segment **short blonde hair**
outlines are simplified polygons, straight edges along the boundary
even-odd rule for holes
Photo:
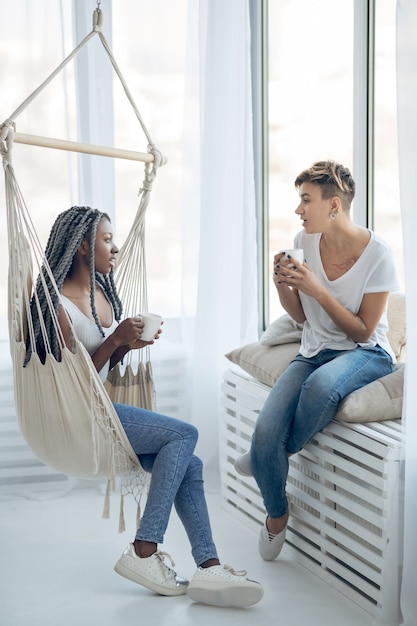
[[[344,208],[349,209],[355,194],[356,185],[348,168],[332,160],[320,161],[316,162],[309,168],[300,173],[295,180],[295,186],[297,190],[303,183],[308,182],[321,186],[322,198],[327,199],[337,195],[341,200]]]

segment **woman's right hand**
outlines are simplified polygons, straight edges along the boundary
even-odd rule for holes
[[[139,317],[129,317],[120,322],[112,334],[117,345],[129,345],[141,340],[141,338],[144,328],[144,321]]]
[[[278,293],[279,300],[284,310],[297,322],[302,324],[305,320],[305,316],[298,293],[298,289],[296,284],[290,282],[289,277],[289,273],[298,277],[300,270],[304,269],[304,264],[300,264],[296,259],[289,259],[281,252],[274,255],[273,264],[273,281]]]

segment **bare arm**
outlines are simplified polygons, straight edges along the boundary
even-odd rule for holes
[[[103,368],[106,362],[110,360],[110,369],[114,367],[125,355],[130,349],[138,349],[154,343],[154,341],[146,342],[140,339],[144,327],[144,323],[140,318],[135,317],[125,319],[119,324],[111,335],[105,339],[91,356],[91,358],[98,372]],[[72,349],[71,340],[71,325],[67,314],[64,308],[60,305],[58,315],[58,319],[65,343],[68,348]],[[156,337],[160,336],[161,328]]]
[[[326,291],[316,299],[322,307],[337,325],[352,339],[357,343],[364,343],[369,339],[375,330],[378,324],[388,300],[389,292],[382,292],[367,294],[364,295],[358,312],[356,315],[344,307]]]

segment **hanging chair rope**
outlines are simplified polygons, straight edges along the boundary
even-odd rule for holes
[[[93,29],[42,83],[39,87],[32,92],[3,123],[0,130],[0,147],[4,168],[12,164],[12,152],[13,144],[19,136],[15,131],[15,120],[29,105],[51,82],[88,42],[97,34],[121,83],[127,97],[146,137],[148,144],[148,153],[142,153],[146,155],[147,159],[140,159],[140,153],[135,153],[135,160],[145,160],[145,177],[139,190],[140,202],[132,228],[118,256],[116,274],[118,287],[127,315],[135,315],[141,310],[147,310],[145,254],[143,244],[145,232],[144,218],[149,202],[153,184],[159,167],[167,161],[155,146],[107,41],[102,31],[103,19],[103,13],[98,5],[93,14]],[[78,143],[39,137],[35,137],[34,144],[48,147],[52,147],[96,154],[100,153],[110,156],[130,157],[116,154],[117,149],[106,149]],[[139,281],[133,274],[138,272],[137,267],[143,268],[143,281]],[[23,135],[24,143],[32,144],[31,135]],[[136,268],[131,262],[132,257],[136,258],[139,264]],[[132,358],[129,354],[128,361]]]
[[[0,130],[0,142],[6,142],[10,127],[15,126],[15,120],[31,103],[53,80],[62,70],[95,35],[97,34],[123,87],[125,93],[148,141],[148,152],[150,156],[146,160],[157,162],[157,167],[164,163],[165,160],[160,152],[156,149],[149,132],[137,107],[134,100],[106,39],[102,32],[103,18],[103,13],[99,7],[93,11],[93,26],[92,30],[59,65],[17,108],[3,123]],[[46,147],[54,147],[49,144],[61,140],[51,140],[37,137],[35,145],[40,145],[39,142]],[[25,135],[21,137],[23,143],[30,143],[30,135]],[[64,148],[64,143],[61,143],[61,149],[71,149],[70,143]],[[72,146],[78,152],[78,145]],[[13,140],[18,141],[19,135]],[[138,158],[134,160],[143,160]],[[81,151],[89,151],[85,149]]]
[[[9,332],[14,374],[16,409],[21,430],[28,444],[41,460],[66,474],[88,478],[107,476],[108,482],[105,505],[105,516],[108,511],[108,492],[117,475],[121,476],[120,530],[124,530],[123,509],[123,494],[132,491],[138,502],[147,482],[145,474],[114,409],[113,402],[132,404],[151,409],[156,407],[151,364],[149,360],[149,348],[139,351],[139,363],[135,373],[128,353],[123,369],[114,367],[104,387],[84,346],[75,338],[74,350],[69,350],[65,345],[49,290],[59,292],[16,179],[11,157],[15,134],[15,119],[57,75],[94,35],[98,34],[146,137],[149,158],[144,160],[144,180],[139,191],[140,201],[131,229],[119,253],[115,276],[119,294],[127,316],[147,310],[146,265],[144,242],[145,234],[145,216],[157,170],[165,161],[161,153],[155,147],[105,38],[101,31],[103,16],[99,7],[93,12],[93,29],[50,75],[14,112],[2,125],[0,131],[0,148],[5,176],[6,201],[9,247]],[[61,353],[61,361],[55,359],[49,346],[48,333],[40,318],[41,328],[47,353],[43,361],[34,350],[27,365],[23,366],[28,340],[32,348],[36,346],[31,316],[30,300],[36,292],[33,287],[39,275],[58,337]],[[40,138],[46,147],[60,147],[48,145],[51,140]],[[78,144],[70,145],[62,149],[78,149]],[[49,287],[42,270],[49,279]]]

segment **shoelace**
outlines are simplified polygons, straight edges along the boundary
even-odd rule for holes
[[[166,578],[166,579],[176,577],[176,572],[172,568],[176,566],[172,558],[168,553],[161,551],[157,550],[155,554],[158,558],[160,563],[161,569]],[[169,560],[172,567],[170,567],[163,561],[166,556]]]
[[[232,566],[225,564],[223,566],[225,570],[226,570],[232,574],[232,575],[241,576],[243,576],[242,577],[247,575],[247,571],[245,570],[236,571]]]
[[[275,534],[270,533],[267,529],[268,541],[271,542],[276,538],[279,533]]]
[[[264,532],[265,530],[268,537],[268,541],[271,542],[279,535],[285,530],[286,526],[279,532],[274,534],[269,531],[265,521]]]

